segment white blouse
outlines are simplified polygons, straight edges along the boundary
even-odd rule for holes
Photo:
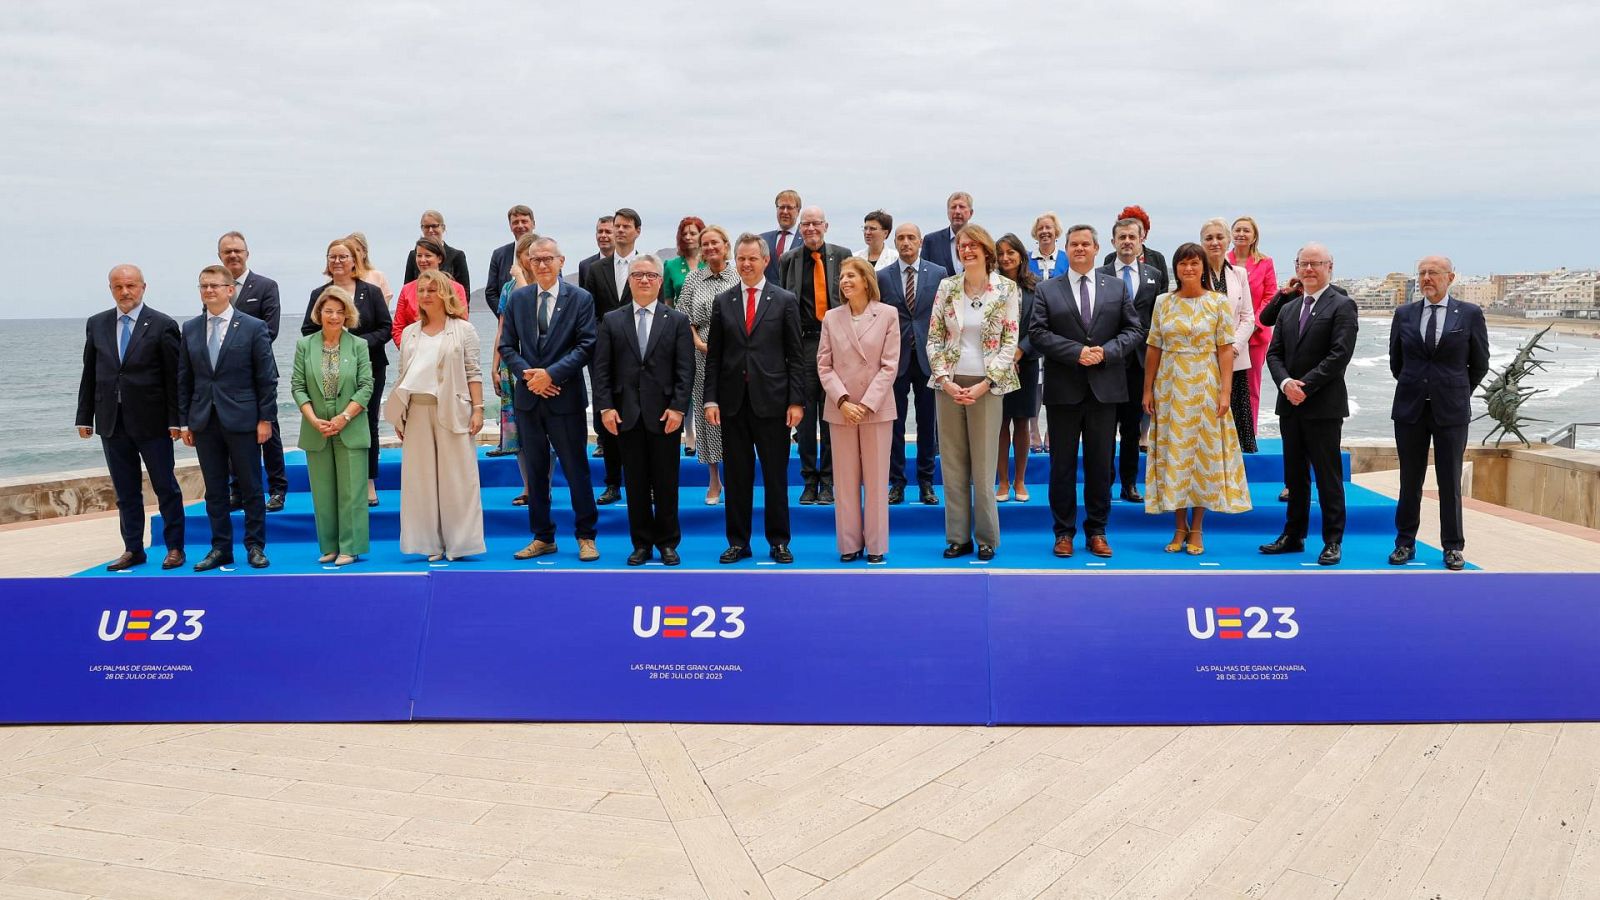
[[[417,333],[417,341],[414,356],[404,378],[398,386],[414,394],[424,394],[437,396],[440,388],[439,371],[441,364],[441,353],[445,331],[433,336],[419,329]]]

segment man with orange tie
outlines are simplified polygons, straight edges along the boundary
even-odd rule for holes
[[[825,397],[816,368],[822,320],[829,309],[843,303],[839,288],[840,266],[852,254],[847,248],[824,242],[829,225],[822,208],[811,206],[801,210],[799,222],[801,244],[786,253],[779,263],[780,283],[798,298],[802,332],[801,341],[805,374],[804,413],[796,437],[805,486],[799,499],[802,505],[833,504],[831,446],[827,425],[820,414]]]

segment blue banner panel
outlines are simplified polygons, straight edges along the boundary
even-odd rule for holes
[[[127,576],[116,579],[17,579],[4,581],[7,616],[17,637],[0,658],[0,682],[12,687],[0,694],[0,723],[95,722],[381,721],[410,719],[410,694],[426,616],[430,582],[426,577],[341,575],[251,576],[185,581]]]
[[[841,575],[780,572],[547,572],[436,572],[428,635],[416,693],[416,718],[707,722],[980,724],[988,721],[989,703],[983,578],[942,575]]]
[[[1600,720],[1600,577],[1592,574],[1328,574],[1316,575],[1108,575],[1087,579],[995,574],[990,576],[990,635],[994,716],[997,723],[1257,723]]]

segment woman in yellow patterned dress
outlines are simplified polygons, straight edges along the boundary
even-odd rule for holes
[[[1181,245],[1172,258],[1179,289],[1157,298],[1148,335],[1143,407],[1152,416],[1146,477],[1146,512],[1174,511],[1175,534],[1165,551],[1203,554],[1203,517],[1207,510],[1235,513],[1251,509],[1239,440],[1230,408],[1234,347],[1233,320],[1227,296],[1203,289],[1204,250],[1193,242]]]

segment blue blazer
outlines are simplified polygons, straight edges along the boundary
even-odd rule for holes
[[[485,303],[496,316],[500,316],[499,301],[501,292],[506,282],[510,280],[510,271],[514,256],[515,242],[504,245],[494,250],[491,256],[483,293]]]
[[[1096,298],[1091,323],[1084,323],[1076,296],[1070,284],[1071,269],[1066,274],[1039,283],[1029,329],[1032,346],[1044,359],[1044,404],[1069,404],[1082,402],[1089,395],[1103,403],[1120,403],[1129,399],[1125,367],[1127,356],[1142,349],[1145,335],[1123,281],[1101,270],[1094,270]],[[1091,345],[1104,348],[1104,362],[1086,367],[1077,362],[1082,351]]]
[[[230,432],[254,432],[259,422],[276,420],[278,373],[265,323],[237,312],[232,316],[221,343],[216,368],[212,367],[206,343],[207,313],[184,322],[178,364],[178,398],[180,423],[194,433],[214,428]]]
[[[922,247],[922,257],[932,263],[944,269],[950,275],[957,274],[951,254],[952,229],[948,226],[939,230],[925,235]]]
[[[1471,419],[1470,396],[1488,372],[1490,355],[1485,319],[1481,307],[1447,296],[1445,313],[1437,327],[1435,348],[1429,353],[1423,333],[1423,299],[1403,305],[1394,312],[1389,343],[1390,368],[1397,381],[1391,418],[1406,424],[1416,423],[1422,416],[1424,403],[1430,403],[1435,423],[1441,425],[1467,425]]]
[[[1064,273],[1069,267],[1068,259],[1064,250],[1058,249],[1053,257],[1052,266],[1052,271],[1058,274]],[[1044,280],[1051,276],[1044,272],[1039,261],[1030,255],[1028,261],[1030,269],[1037,278]]]
[[[1135,267],[1137,288],[1133,298],[1133,304],[1144,333],[1139,342],[1129,353],[1127,365],[1142,371],[1145,363],[1148,332],[1152,322],[1155,303],[1160,294],[1167,292],[1164,273],[1147,263],[1137,263]],[[1120,272],[1121,262],[1115,260],[1103,266],[1099,270],[1121,281]],[[1141,398],[1128,398],[1134,400]]]
[[[779,266],[780,256],[777,249],[779,229],[774,229],[760,234],[766,242],[769,250],[769,261],[765,271],[765,279],[774,284],[781,284],[781,274]],[[798,224],[792,229],[793,235],[784,248],[784,253],[800,245],[801,241]]]
[[[593,356],[597,339],[594,299],[586,290],[558,279],[547,335],[539,335],[537,320],[539,286],[535,283],[512,291],[501,317],[500,357],[510,370],[515,382],[515,408],[531,411],[542,406],[551,414],[583,414],[588,405],[583,371]],[[524,370],[544,368],[561,391],[556,397],[544,398],[529,391],[521,376]]]
[[[264,322],[267,326],[269,339],[275,340],[279,332],[280,320],[280,298],[278,284],[272,279],[250,270],[244,283],[238,289],[232,303],[236,310]]]
[[[906,376],[919,377],[925,383],[931,376],[931,367],[927,354],[927,343],[931,313],[939,282],[949,274],[945,269],[922,258],[917,261],[916,308],[914,317],[906,308],[904,300],[904,264],[897,258],[895,264],[877,272],[881,301],[896,309],[899,316],[901,335],[901,352],[897,378]]]

